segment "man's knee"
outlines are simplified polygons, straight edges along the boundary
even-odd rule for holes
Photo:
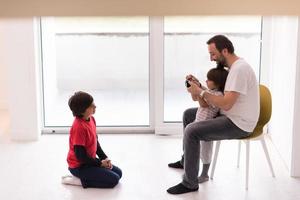
[[[186,125],[192,122],[193,122],[193,121],[195,118],[197,110],[197,108],[188,108],[190,109],[186,109],[183,113],[183,117],[182,118],[184,127],[186,127]]]
[[[184,131],[184,137],[188,140],[202,140],[207,141],[207,137],[205,130],[202,129],[200,125],[199,127],[198,125],[194,123],[191,123],[187,125]]]
[[[186,109],[183,113],[183,117],[185,117],[193,115],[194,112],[195,114],[195,109],[197,108],[190,108]]]
[[[195,138],[196,134],[197,134],[200,132],[196,130],[193,124],[188,124],[185,129],[184,133],[184,137],[187,139],[191,139]]]
[[[186,122],[187,114],[188,113],[188,109],[184,111],[183,114],[182,119],[184,124]]]

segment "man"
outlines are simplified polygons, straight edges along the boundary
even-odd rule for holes
[[[215,61],[219,65],[223,65],[229,69],[229,73],[225,85],[224,96],[216,96],[207,92],[200,87],[197,79],[191,75],[186,77],[191,86],[188,89],[192,96],[199,96],[211,104],[221,109],[221,115],[213,119],[199,122],[194,122],[195,116],[195,109],[189,109],[184,112],[184,124],[186,124],[184,131],[183,145],[184,149],[184,174],[182,182],[168,189],[167,192],[171,194],[181,194],[198,190],[199,155],[200,153],[200,140],[209,141],[229,139],[237,139],[249,136],[254,129],[258,120],[259,114],[259,92],[258,85],[254,71],[245,60],[235,55],[232,43],[228,38],[222,35],[216,35],[207,41],[208,49],[211,61]]]

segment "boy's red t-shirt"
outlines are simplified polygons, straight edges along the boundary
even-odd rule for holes
[[[76,168],[80,166],[81,164],[79,160],[76,157],[74,149],[74,145],[79,145],[84,146],[87,152],[87,155],[92,158],[96,158],[97,144],[96,124],[95,121],[94,117],[90,117],[90,118],[89,122],[84,119],[76,117],[73,123],[70,131],[69,140],[69,150],[67,158],[67,160],[69,168]]]

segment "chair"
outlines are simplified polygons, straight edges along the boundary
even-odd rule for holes
[[[256,126],[252,134],[248,137],[241,139],[239,139],[238,152],[238,156],[237,167],[239,167],[241,145],[242,141],[245,142],[246,146],[246,181],[245,185],[246,191],[248,188],[249,166],[250,142],[250,141],[257,140],[261,142],[267,161],[273,177],[275,177],[275,176],[272,165],[267,148],[264,137],[265,137],[265,134],[263,130],[264,126],[268,123],[271,117],[272,107],[272,103],[271,94],[269,90],[266,86],[262,85],[259,85],[260,97],[260,112],[258,121]],[[212,169],[210,177],[213,179],[214,173],[221,141],[216,141],[215,151],[212,165]]]

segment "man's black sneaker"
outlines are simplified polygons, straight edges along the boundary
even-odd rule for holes
[[[198,187],[193,189],[188,188],[186,187],[181,183],[179,183],[179,184],[169,188],[167,191],[168,193],[173,194],[182,194],[190,192],[194,192],[198,190]]]
[[[180,161],[176,161],[178,162],[170,163],[168,165],[169,167],[174,168],[183,169],[184,168]]]

